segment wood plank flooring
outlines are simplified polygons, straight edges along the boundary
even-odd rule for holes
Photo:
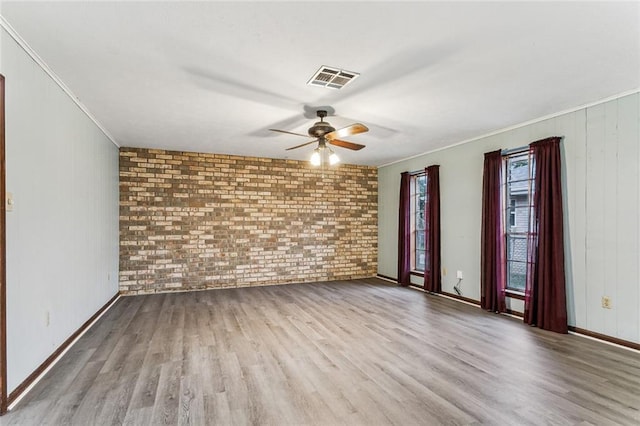
[[[0,419],[2,425],[341,425],[452,425],[485,424],[507,425],[640,424],[640,354],[576,336],[545,332],[508,317],[487,313],[473,306],[389,284],[377,279],[355,281],[306,284],[125,297],[119,300],[9,414]]]

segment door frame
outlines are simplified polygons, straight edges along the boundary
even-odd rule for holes
[[[6,191],[5,136],[5,77],[0,73],[0,415],[5,414],[7,410],[7,379],[6,350],[6,206],[5,202],[6,198]]]

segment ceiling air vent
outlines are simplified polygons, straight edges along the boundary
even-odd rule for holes
[[[307,84],[311,85],[320,86],[332,89],[341,89],[351,81],[359,76],[359,73],[348,71],[326,66],[321,66],[317,72],[312,77]]]

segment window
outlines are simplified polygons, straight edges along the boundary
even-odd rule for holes
[[[506,274],[507,278],[506,289],[521,292],[525,291],[528,254],[528,246],[527,241],[530,230],[531,206],[531,192],[533,185],[533,166],[528,151],[503,156],[506,171],[503,176],[506,176],[504,200],[505,212],[504,216],[505,220]]]
[[[412,270],[417,271],[424,272],[426,267],[426,219],[426,187],[427,177],[425,173],[422,173],[412,176],[411,185],[411,221],[412,243],[411,247],[412,257],[411,266]]]

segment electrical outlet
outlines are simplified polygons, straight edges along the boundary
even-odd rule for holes
[[[447,268],[442,268],[442,276],[446,276],[447,274]]]
[[[601,302],[602,308],[609,309],[611,309],[612,308],[611,303],[611,298],[608,296],[604,296],[601,298]]]
[[[456,278],[459,279],[463,279],[463,272],[460,270],[458,270],[457,273]]]
[[[47,310],[45,313],[45,325],[47,328],[50,324],[50,312]]]

